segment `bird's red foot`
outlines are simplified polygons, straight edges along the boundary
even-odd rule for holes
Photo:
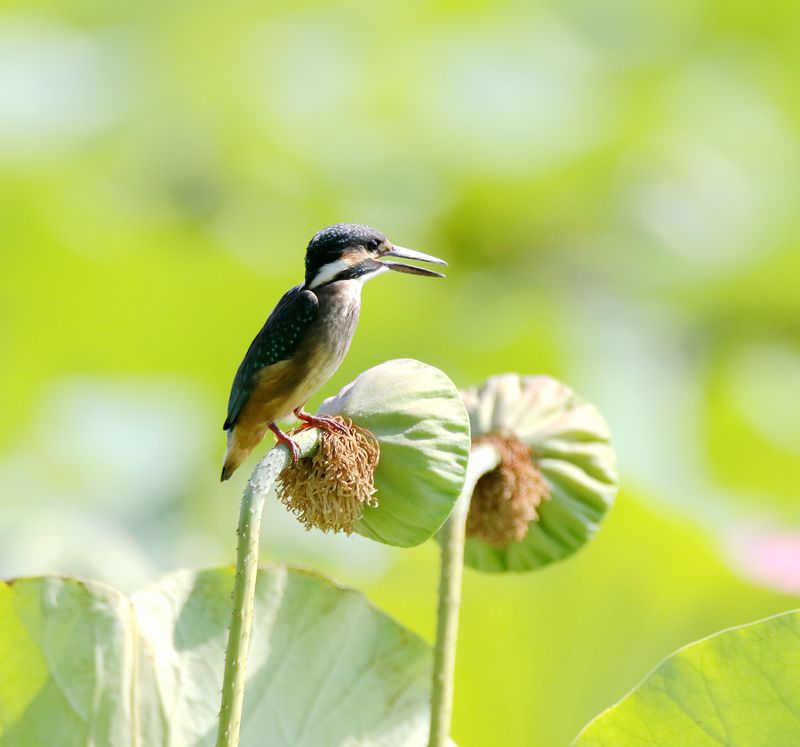
[[[300,457],[301,453],[299,445],[289,436],[280,429],[276,424],[273,423],[268,426],[275,435],[277,443],[286,445],[290,452],[292,457],[292,462],[296,464]]]
[[[307,429],[313,427],[318,427],[329,431],[333,430],[346,435],[348,432],[345,426],[330,416],[314,416],[302,410],[302,408],[297,408],[294,412],[295,416],[302,422],[300,429]]]

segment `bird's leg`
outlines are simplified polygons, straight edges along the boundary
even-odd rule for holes
[[[347,434],[347,429],[332,417],[328,416],[314,416],[304,411],[302,405],[293,411],[296,417],[302,421],[301,429],[305,429],[313,427],[318,427],[327,430],[333,430],[343,434]]]
[[[275,434],[276,440],[279,443],[285,444],[289,449],[291,453],[293,463],[297,463],[300,457],[300,448],[296,442],[279,428],[275,422],[269,424],[269,429]]]

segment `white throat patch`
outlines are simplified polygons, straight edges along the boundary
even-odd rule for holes
[[[339,259],[321,266],[308,288],[313,289],[331,281],[341,272],[349,268],[351,264],[341,259]]]
[[[339,259],[321,266],[308,288],[313,289],[332,281],[343,271],[349,269],[352,265],[345,260]],[[362,284],[368,280],[389,270],[387,265],[382,265],[355,279]]]

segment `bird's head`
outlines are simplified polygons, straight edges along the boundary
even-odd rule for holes
[[[311,289],[342,280],[364,280],[389,270],[435,277],[444,277],[440,273],[417,266],[383,260],[387,257],[396,257],[447,265],[445,261],[426,254],[394,245],[379,230],[363,225],[342,223],[330,226],[318,232],[308,245],[305,262],[306,266],[305,285]]]

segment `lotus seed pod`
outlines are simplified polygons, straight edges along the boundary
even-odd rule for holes
[[[490,378],[481,387],[464,390],[462,395],[470,417],[473,443],[487,442],[498,448],[500,466],[479,480],[473,495],[468,516],[464,563],[476,569],[494,572],[532,570],[570,555],[581,547],[593,536],[615,497],[617,486],[616,464],[607,424],[594,406],[582,400],[569,388],[551,377],[505,374]]]
[[[406,547],[420,544],[435,534],[450,514],[463,486],[470,447],[469,418],[457,388],[442,371],[415,360],[403,359],[386,362],[362,373],[336,396],[322,403],[319,414],[344,418],[372,435],[376,441],[380,456],[374,471],[374,494],[362,502],[363,513],[352,521],[351,529],[364,536],[391,545]]]

